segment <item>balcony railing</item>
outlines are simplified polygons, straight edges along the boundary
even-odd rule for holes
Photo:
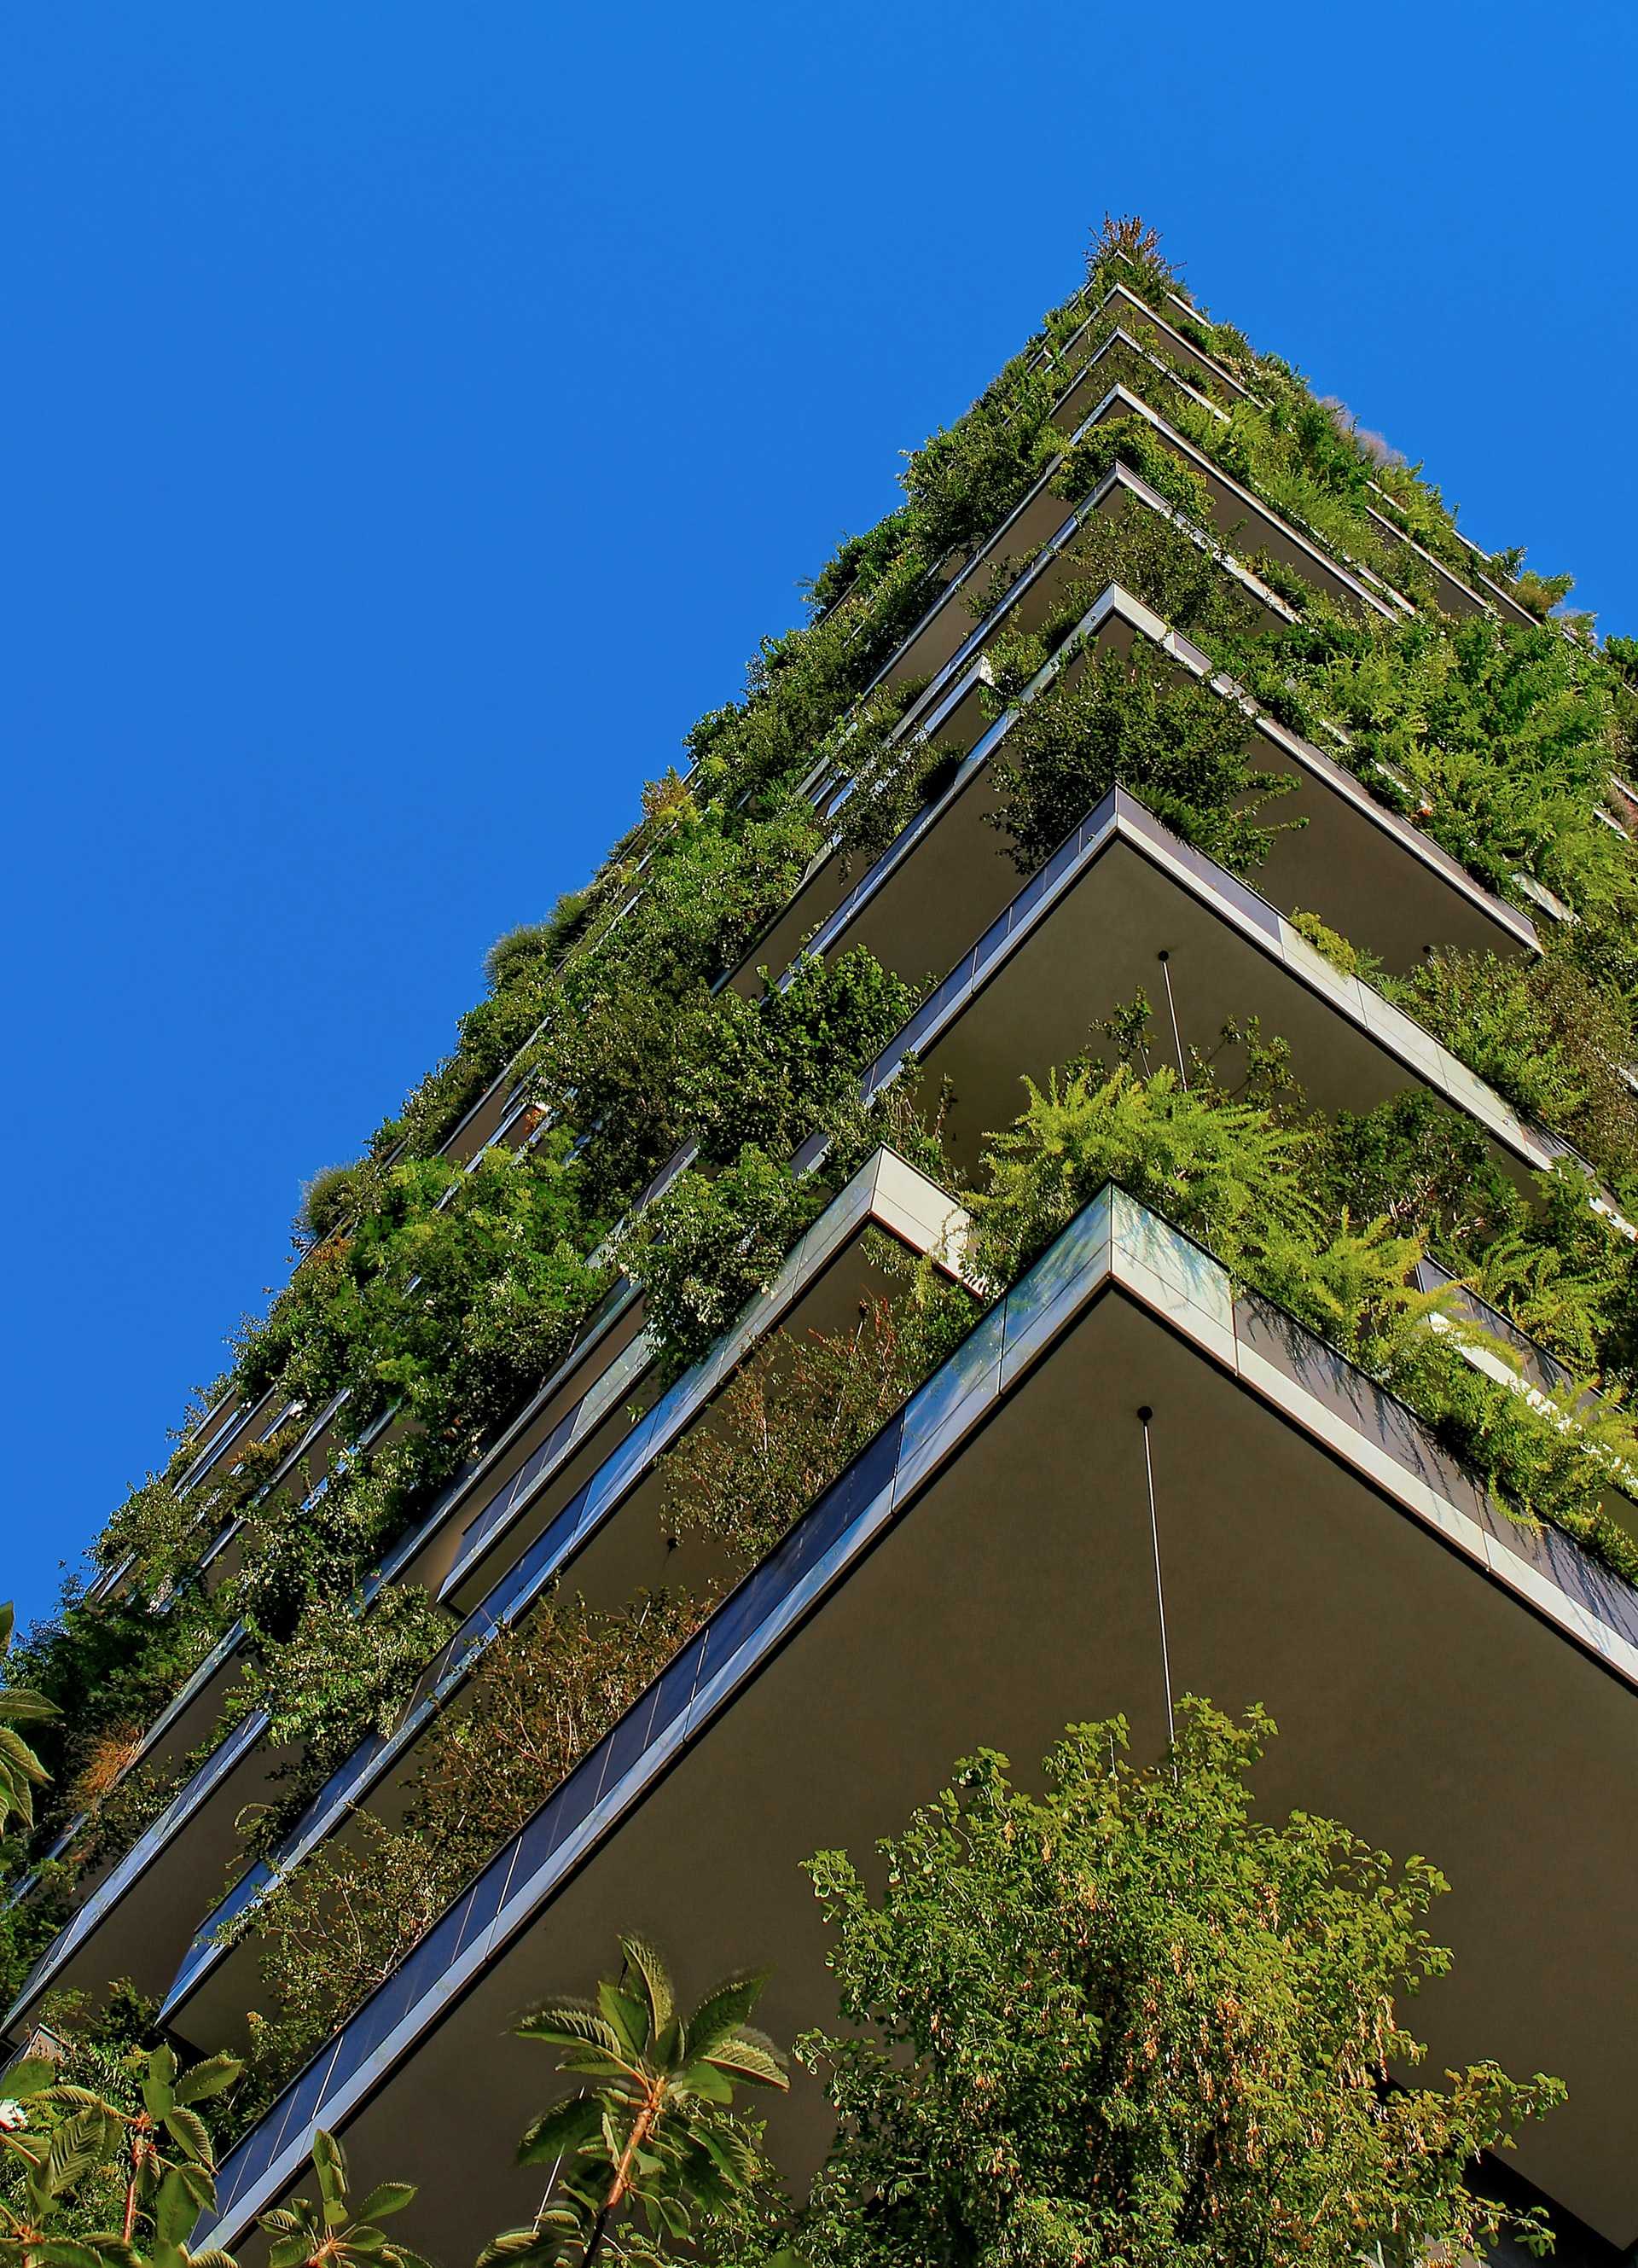
[[[743,1582],[619,1722],[490,1861],[399,1967],[335,2035],[223,2163],[215,2220],[195,2241],[230,2244],[297,2173],[316,2124],[338,2129],[512,1940],[537,1917],[575,1869],[730,1703],[794,1628],[813,1612],[1036,1363],[1113,1285],[1359,1476],[1359,1479],[1554,1624],[1568,1640],[1638,1690],[1638,1594],[1554,1530],[1530,1536],[1499,1514],[1434,1443],[1414,1415],[1279,1309],[1243,1293],[1213,1257],[1125,1193],[1106,1186]]]
[[[196,1933],[161,2013],[168,2021],[223,1948],[224,1933],[274,1881],[296,1866],[418,1741],[426,1726],[470,1675],[496,1636],[522,1618],[701,1414],[754,1345],[767,1338],[859,1231],[876,1221],[891,1227],[956,1273],[970,1223],[954,1202],[889,1152],[878,1151],[797,1242],[767,1291],[752,1299],[706,1356],[680,1377],[577,1490],[539,1536],[466,1617],[426,1675],[401,1722],[390,1734],[369,1734],[331,1777],[280,1845],[272,1860],[241,1879]],[[581,1413],[577,1404],[491,1505],[513,1517],[562,1462]],[[641,1336],[628,1350],[625,1385],[653,1359]],[[442,1587],[446,1598],[481,1555],[470,1544]],[[617,1407],[621,1394],[603,1396],[605,1410]],[[906,1200],[920,1204],[925,1218],[911,1216]],[[482,1532],[493,1534],[498,1515]]]

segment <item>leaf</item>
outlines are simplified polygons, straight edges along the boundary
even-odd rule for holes
[[[411,2249],[394,2243],[386,2257],[390,2268],[433,2268],[433,2264]]]
[[[57,2076],[56,2066],[49,2059],[45,2058],[27,2058],[11,2066],[0,2079],[0,2095],[10,2100],[26,2101],[54,2084]]]
[[[165,2114],[163,2122],[166,2131],[196,2164],[214,2169],[214,2154],[209,2134],[198,2113],[177,2104]]]
[[[531,2124],[518,2147],[518,2164],[543,2164],[580,2150],[598,2132],[602,2121],[602,2110],[595,2095],[579,2095],[553,2108]]]
[[[388,2181],[378,2184],[355,2209],[356,2218],[363,2221],[378,2221],[407,2208],[417,2193],[416,2185]]]
[[[172,2171],[161,2182],[153,2208],[155,2232],[164,2243],[177,2246],[184,2244],[196,2214],[194,2201],[175,2173]]]
[[[308,2257],[310,2248],[305,2236],[288,2236],[270,2247],[268,2254],[268,2268],[299,2268],[299,2264]]]
[[[159,2049],[154,2051],[142,2080],[141,2094],[148,2115],[157,2122],[162,2120],[173,2107],[174,2099],[172,2083],[176,2072],[176,2058],[168,2050]]]
[[[194,2198],[197,2211],[202,2212],[210,2208],[215,2201],[216,2185],[212,2169],[195,2161],[185,2161],[171,2169]]]
[[[42,2173],[48,2194],[55,2198],[100,2164],[99,2154],[85,2146],[84,2139],[76,2133],[77,2121],[61,2129],[52,2138]]]
[[[741,2028],[760,1999],[767,1981],[766,1971],[731,1977],[707,1996],[690,2016],[686,2028],[687,2053],[690,2060],[714,2057],[715,2049]]]
[[[673,2015],[675,2004],[674,1992],[667,1967],[656,1948],[648,1940],[637,1935],[621,1936],[619,1940],[626,1962],[642,1980],[649,2002],[651,2016],[651,2030],[657,2034]]]
[[[192,2104],[222,2093],[240,2077],[245,2067],[242,2061],[230,2055],[221,2054],[197,2064],[181,2075],[174,2088],[175,2100],[181,2104]]]
[[[767,2036],[744,2029],[708,2054],[707,2059],[723,2072],[747,2082],[788,2090],[790,2082],[783,2058]]]
[[[347,2165],[342,2146],[328,2131],[318,2127],[314,2132],[312,2144],[312,2156],[325,2210],[324,2216],[327,2227],[338,2227],[346,2217]]]
[[[588,2004],[569,2002],[540,2011],[521,2021],[515,2029],[518,2036],[566,2048],[586,2045],[601,2050],[618,2064],[623,2064],[623,2050],[618,2035],[602,2014]]]
[[[598,1999],[602,2014],[617,2034],[626,2052],[634,2057],[641,2054],[645,2047],[648,2029],[645,2002],[621,1992],[607,1979],[599,1982]]]

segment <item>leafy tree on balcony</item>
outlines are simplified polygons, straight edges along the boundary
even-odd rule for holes
[[[1274,1727],[1259,1711],[1238,1725],[1200,1700],[1183,1702],[1176,1748],[1147,1770],[1128,1762],[1125,1719],[1072,1727],[1047,1761],[1047,1792],[1038,1799],[1011,1784],[1005,1758],[986,1750],[959,1766],[952,1785],[881,1848],[885,1885],[876,1895],[842,1852],[820,1853],[810,1867],[832,1932],[842,2029],[810,2034],[797,2054],[827,2071],[839,2133],[804,2213],[799,2249],[816,2268],[920,2268],[929,2261],[1137,2268],[1352,2268],[1376,2246],[1392,2264],[1480,2254],[1503,2228],[1534,2247],[1546,2234],[1534,2215],[1514,2216],[1472,2187],[1474,2161],[1563,2097],[1554,2080],[1515,2080],[1487,2062],[1450,2074],[1443,2088],[1396,2083],[1424,2054],[1400,2013],[1403,2002],[1450,1962],[1421,1926],[1444,1881],[1424,1859],[1396,1864],[1336,1822],[1296,1812],[1279,1823],[1254,1816],[1248,1777]]]

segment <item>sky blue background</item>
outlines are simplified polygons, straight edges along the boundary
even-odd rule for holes
[[[349,1152],[447,1043],[490,939],[582,880],[697,713],[732,694],[758,636],[796,617],[796,580],[893,502],[898,453],[953,417],[1077,273],[1089,226],[1108,206],[1156,221],[1206,304],[1293,358],[1440,478],[1479,539],[1575,571],[1606,629],[1638,630],[1633,580],[1634,11],[1627,0],[1563,12],[1502,4],[1118,8],[942,4],[573,8],[554,0],[166,0],[158,8],[54,0],[10,11],[0,77],[0,210],[6,214],[0,415],[6,446],[0,718],[10,778],[4,900],[10,1137],[5,1589],[34,1613],[123,1489],[163,1456],[187,1387],[219,1368],[223,1333],[281,1277],[301,1180]]]

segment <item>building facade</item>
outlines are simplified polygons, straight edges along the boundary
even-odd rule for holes
[[[818,578],[810,624],[765,649],[744,701],[705,721],[590,888],[496,950],[490,999],[362,1162],[313,1190],[293,1281],[170,1465],[110,1523],[92,1587],[45,1646],[36,1683],[73,1692],[54,1808],[12,1896],[12,2045],[126,1979],[181,2050],[252,2059],[209,2241],[236,2247],[299,2178],[316,2125],[342,2134],[363,2177],[419,2180],[417,2244],[453,2261],[537,2202],[511,2147],[541,2097],[541,2058],[509,2028],[543,1993],[587,1988],[626,1928],[668,1947],[688,1984],[747,1962],[773,1970],[761,2020],[786,2039],[828,2012],[823,1932],[802,1861],[820,1846],[866,1852],[978,1746],[1039,1757],[1067,1722],[1126,1712],[1139,1756],[1158,1753],[1173,1692],[1267,1705],[1282,1728],[1259,1790],[1443,1867],[1455,1967],[1418,2009],[1435,2067],[1480,2057],[1565,2078],[1570,2099],[1496,2176],[1550,2203],[1565,2259],[1612,2260],[1638,2240],[1638,1923],[1631,1801],[1638,1744],[1638,1527],[1618,1402],[1634,1359],[1633,878],[1628,658],[1546,609],[1556,590],[1468,543],[1427,484],[1188,299],[1148,245],[1120,234],[964,421],[912,460],[906,504]],[[1184,1108],[1274,1140],[1289,1216],[1236,1217],[1165,1145]],[[1071,1101],[1082,1135],[1032,1232],[1004,1236],[1006,1160],[1039,1157]],[[800,2080],[769,2131],[796,2173],[823,2149],[825,2104]]]

